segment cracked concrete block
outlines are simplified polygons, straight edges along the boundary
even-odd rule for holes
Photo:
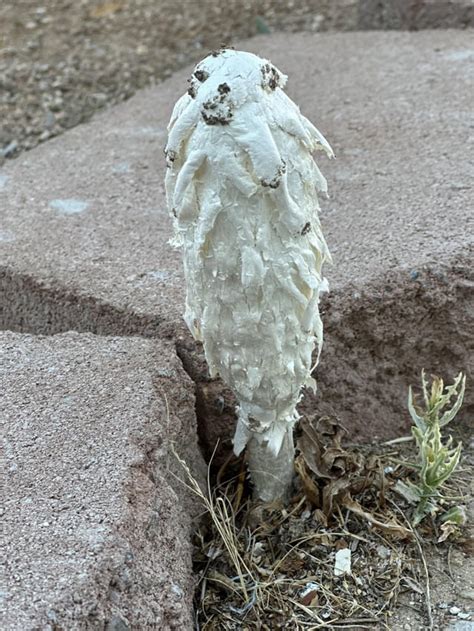
[[[416,32],[356,32],[260,36],[239,46],[269,58],[289,76],[288,92],[309,119],[315,120],[336,151],[336,160],[322,165],[329,184],[330,199],[322,202],[321,221],[335,264],[325,270],[331,289],[322,306],[326,342],[318,371],[319,393],[315,400],[308,394],[302,407],[307,413],[335,411],[350,429],[353,439],[390,438],[407,431],[406,392],[409,383],[417,383],[422,366],[449,379],[459,370],[467,370],[473,332],[472,284],[472,237],[467,228],[472,199],[472,166],[467,158],[472,130],[471,83],[474,51],[469,31],[440,30]],[[172,230],[166,211],[163,192],[165,129],[174,102],[187,88],[190,67],[166,81],[24,155],[4,167],[0,195],[3,213],[0,287],[3,292],[3,326],[19,331],[50,333],[72,329],[110,334],[135,334],[173,338],[184,365],[198,385],[197,400],[202,436],[212,450],[217,435],[230,439],[234,417],[233,398],[219,381],[209,379],[199,351],[182,324],[184,293],[180,255],[167,244]],[[472,391],[466,396],[466,416],[473,402]]]
[[[197,508],[171,474],[178,470],[168,446],[173,441],[198,477],[202,475],[202,460],[196,444],[193,388],[170,344],[138,338],[102,338],[89,334],[69,333],[45,338],[7,332],[0,334],[1,351],[2,417],[5,424],[5,457],[8,491],[4,500],[3,531],[7,544],[4,558],[6,579],[1,627],[10,631],[24,629],[192,629],[193,584],[191,565],[190,520]]]

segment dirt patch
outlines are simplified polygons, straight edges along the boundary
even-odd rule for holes
[[[198,581],[195,597],[197,617],[202,629],[239,629],[322,628],[371,628],[401,631],[415,629],[450,629],[471,619],[473,592],[468,588],[470,567],[468,557],[472,541],[468,530],[458,531],[453,542],[443,543],[439,520],[427,519],[415,531],[410,523],[414,509],[394,491],[399,480],[413,476],[401,460],[416,461],[417,453],[409,443],[381,446],[353,445],[342,449],[340,439],[344,431],[335,419],[324,417],[316,421],[305,421],[298,430],[295,490],[288,505],[258,503],[251,499],[243,458],[222,464],[211,484],[212,493],[203,500],[208,510],[195,538],[195,565]],[[447,495],[459,495],[468,501],[469,485],[468,466],[472,466],[472,453],[463,457],[464,466],[448,484]]]
[[[259,33],[367,29],[466,28],[474,23],[474,8],[469,0],[436,1],[314,0],[295,2],[291,0],[267,0],[258,3],[229,0],[225,3],[210,1],[179,3],[179,11],[171,0],[84,0],[78,3],[67,0],[51,0],[42,4],[34,0],[22,0],[15,2],[2,2],[0,12],[0,163],[89,119],[98,110],[127,99],[141,88],[152,85],[171,75],[174,70],[202,57],[203,51]]]

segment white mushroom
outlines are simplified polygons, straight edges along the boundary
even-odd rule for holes
[[[174,218],[175,244],[183,247],[187,293],[185,319],[195,339],[202,341],[211,376],[219,375],[234,390],[239,402],[234,448],[237,455],[247,446],[249,466],[257,496],[266,501],[286,496],[292,483],[294,454],[293,427],[299,417],[296,408],[303,386],[316,387],[311,375],[313,351],[317,343],[319,357],[323,336],[318,307],[319,293],[327,287],[321,273],[322,263],[330,258],[318,217],[317,192],[327,193],[327,183],[312,158],[312,152],[320,148],[330,157],[334,156],[327,141],[283,91],[287,77],[266,60],[246,52],[223,49],[208,56],[195,67],[188,92],[176,104],[168,128],[166,190],[169,209]]]

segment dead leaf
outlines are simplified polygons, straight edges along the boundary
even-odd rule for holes
[[[320,494],[319,488],[309,474],[305,462],[304,457],[300,454],[295,460],[295,469],[302,483],[304,495],[313,506],[318,507],[321,505]]]
[[[342,440],[348,433],[345,427],[343,427],[339,420],[335,417],[325,416],[319,419],[317,423],[317,429],[321,434],[321,435],[329,437],[334,445],[340,449]]]
[[[322,534],[318,534],[318,540],[320,544],[321,545],[327,547],[332,547],[333,545],[333,540],[331,534],[327,533],[320,533]]]
[[[328,528],[328,520],[326,516],[321,509],[316,509],[313,513],[313,520],[324,528]],[[325,545],[327,544],[322,544]]]
[[[238,591],[239,585],[233,582],[230,578],[219,572],[215,570],[211,570],[207,576],[207,580],[212,581],[218,584],[222,588],[231,593]]]
[[[288,555],[278,566],[279,572],[289,576],[293,575],[298,574],[305,565],[306,562],[305,559],[301,559],[293,555]]]
[[[320,587],[317,583],[313,582],[309,582],[299,594],[300,598],[300,604],[307,607],[313,607],[317,606],[319,601],[318,592]]]
[[[323,511],[325,515],[330,516],[333,512],[335,504],[340,504],[344,503],[344,500],[348,495],[350,491],[350,480],[346,478],[342,478],[340,479],[332,480],[323,488]]]
[[[347,541],[343,538],[337,540],[334,547],[338,551],[349,547]]]
[[[334,417],[322,417],[313,422],[306,419],[301,422],[302,435],[298,441],[297,445],[311,471],[319,478],[331,479],[342,475],[347,471],[348,465],[347,461],[348,453],[341,447],[341,440],[347,432]],[[352,460],[352,455],[348,458]]]
[[[413,485],[409,485],[402,481],[398,480],[393,488],[397,493],[405,499],[408,503],[412,505],[416,505],[420,500],[420,495],[416,489]]]
[[[404,583],[413,591],[419,594],[423,594],[424,590],[418,583],[408,576],[405,576],[401,579],[403,583]]]
[[[368,512],[364,510],[358,502],[347,496],[342,503],[345,507],[359,516],[365,519],[375,527],[383,530],[398,539],[404,540],[414,538],[413,532],[392,519],[386,522],[381,521]]]
[[[342,448],[342,440],[347,432],[335,417],[322,417],[316,420],[304,419],[301,423],[302,434],[297,443],[300,454],[297,466],[297,471],[300,476],[306,497],[328,517],[332,515],[336,506],[343,504],[345,498],[358,494],[375,484],[379,491],[379,499],[383,497],[383,470],[378,457],[372,455],[365,458],[362,454]]]
[[[307,465],[312,472],[319,478],[332,478],[328,474],[322,461],[322,452],[320,440],[316,429],[310,423],[305,420],[303,420],[300,425],[303,433],[297,443],[298,448],[302,454]]]
[[[318,601],[319,599],[318,594],[316,590],[312,590],[303,595],[305,596],[301,598],[300,603],[305,606],[312,607],[314,607],[318,605]]]
[[[438,538],[437,543],[445,542],[450,536],[454,534],[458,534],[460,530],[458,526],[455,522],[451,521],[445,521],[440,527],[442,533],[440,537]]]

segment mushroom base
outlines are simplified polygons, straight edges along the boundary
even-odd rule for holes
[[[269,448],[267,441],[260,441],[252,437],[247,444],[247,451],[248,467],[254,487],[254,497],[265,502],[270,502],[279,500],[286,501],[290,495],[294,473],[294,466],[295,450],[293,442],[293,432],[292,428],[285,434],[279,454],[275,455]]]

